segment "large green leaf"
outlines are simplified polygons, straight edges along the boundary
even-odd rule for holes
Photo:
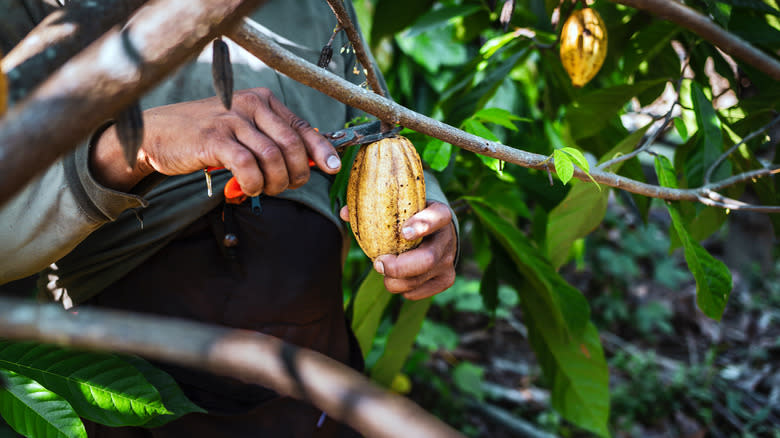
[[[626,51],[623,64],[623,72],[627,75],[633,74],[642,62],[650,61],[657,54],[663,49],[682,28],[671,22],[664,20],[659,20],[653,22],[649,25],[640,29],[637,33],[632,36],[629,43],[631,48]]]
[[[575,140],[596,134],[604,128],[609,122],[632,97],[657,84],[662,83],[666,79],[657,79],[638,82],[634,84],[624,84],[597,90],[580,96],[568,110],[567,117],[571,130],[571,135]]]
[[[16,372],[35,380],[48,389],[68,400],[78,414],[87,419],[113,427],[131,425],[140,425],[157,415],[170,413],[163,404],[159,392],[135,368],[112,355],[76,351],[59,347],[28,342],[16,342],[0,341],[0,367]]]
[[[188,399],[174,379],[168,374],[140,357],[134,356],[126,356],[121,358],[130,364],[143,374],[147,381],[153,385],[157,389],[161,396],[162,401],[165,406],[171,413],[159,415],[146,422],[143,426],[147,428],[152,428],[161,426],[186,414],[196,412],[205,413],[206,411]]]
[[[606,213],[609,191],[590,183],[576,181],[566,197],[548,215],[546,238],[547,253],[553,267],[557,269],[565,263],[568,258],[571,246],[574,241],[587,235],[601,223]],[[602,162],[630,152],[635,148],[650,126],[650,124],[628,135],[602,158]],[[609,170],[617,172],[623,163],[618,163]]]
[[[699,83],[693,82],[691,86],[691,97],[698,127],[698,141],[689,155],[685,163],[685,170],[688,187],[697,187],[702,185],[707,171],[723,152],[724,147],[722,126],[710,100],[705,95]],[[713,180],[717,181],[731,175],[731,167],[730,162],[726,160],[713,172]]]
[[[447,6],[432,10],[418,18],[407,32],[407,36],[412,37],[420,34],[432,29],[446,25],[452,18],[459,17],[465,18],[483,9],[480,5],[472,4],[462,5]]]
[[[432,299],[429,298],[417,301],[404,300],[399,315],[388,337],[384,352],[371,370],[371,379],[384,386],[389,386],[395,377],[401,370],[410,352],[424,320]]]
[[[473,203],[471,207],[501,245],[493,251],[501,278],[511,283],[521,296],[520,304],[528,331],[529,340],[551,388],[552,405],[563,416],[579,426],[603,436],[609,436],[607,427],[609,412],[608,370],[596,329],[588,319],[589,311],[587,303],[579,292],[565,282],[552,267],[526,239],[518,229],[494,214],[486,207]],[[576,310],[585,318],[576,335],[566,323],[568,314]],[[565,307],[577,302],[578,309]]]
[[[27,377],[14,372],[0,369],[0,376],[5,377],[10,386],[6,389],[0,388],[0,413],[5,421],[18,433],[26,437],[45,438],[83,438],[87,436],[85,428],[81,420],[68,402],[57,394],[48,390],[37,382]]]
[[[523,292],[522,299],[528,299],[532,296],[544,304],[548,311],[548,330],[563,342],[570,339],[578,340],[582,337],[589,318],[589,307],[586,300],[579,291],[566,282],[554,268],[546,257],[537,248],[533,246],[519,229],[498,215],[490,207],[472,200],[470,205],[480,221],[500,245],[505,248],[524,278],[531,284],[532,288]]]
[[[685,228],[683,219],[676,205],[670,202],[665,203],[672,219],[672,224],[682,244],[685,258],[689,268],[693,275],[696,282],[697,296],[697,303],[700,309],[708,316],[716,320],[721,318],[732,287],[732,280],[730,272],[723,262],[716,259],[703,248],[698,242],[693,239]],[[655,161],[656,172],[662,186],[675,188],[677,185],[672,165],[666,157],[658,156]]]
[[[434,2],[431,0],[379,0],[376,4],[370,37],[371,45],[377,45],[382,37],[393,35],[407,27],[419,19],[430,7]]]
[[[386,289],[384,285],[384,277],[372,269],[361,284],[356,295],[354,300],[351,327],[357,339],[364,357],[371,351],[373,341],[385,310],[392,296]]]

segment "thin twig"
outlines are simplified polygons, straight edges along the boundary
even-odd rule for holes
[[[736,35],[725,30],[714,23],[709,18],[689,7],[679,2],[670,0],[612,0],[618,3],[644,10],[673,22],[692,31],[712,43],[726,53],[742,61],[767,74],[775,80],[780,80],[780,61],[767,54]]]
[[[666,130],[673,117],[674,111],[679,102],[680,96],[680,91],[685,72],[688,66],[689,57],[681,69],[680,77],[675,81],[675,98],[666,114],[663,116],[664,120],[660,127],[654,131],[651,135],[647,136],[641,144],[630,153],[616,157],[597,166],[598,169],[603,170],[607,169],[614,165],[631,159],[650,148],[655,142],[659,135]]]
[[[379,95],[384,97],[385,94],[366,49],[362,38],[352,22],[346,9],[341,0],[326,0],[337,19],[339,24],[346,34],[355,52],[356,57],[364,69],[368,83],[372,90]]]
[[[713,173],[727,157],[731,155],[736,149],[772,127],[780,121],[780,115],[778,115],[768,123],[757,130],[750,133],[744,137],[736,144],[731,147],[716,160],[708,169],[705,175],[705,184],[709,184]]]

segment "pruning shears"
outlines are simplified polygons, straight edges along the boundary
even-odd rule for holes
[[[381,140],[395,135],[401,130],[400,126],[387,131],[382,131],[381,121],[377,120],[322,134],[335,148],[340,154],[347,147],[355,145],[361,145]],[[229,180],[225,186],[224,191],[226,202],[233,204],[239,204],[245,200],[247,196],[241,189],[234,175]],[[209,167],[203,170],[206,176],[208,195],[212,196],[211,179],[210,172],[221,169],[223,167]],[[308,163],[311,168],[317,164],[310,158]]]

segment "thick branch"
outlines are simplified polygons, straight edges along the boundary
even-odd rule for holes
[[[39,172],[53,163],[57,158],[75,147],[109,117],[121,110],[166,77],[172,70],[185,62],[217,35],[224,33],[241,18],[265,0],[226,0],[218,2],[203,0],[157,0],[139,10],[134,20],[123,30],[113,29],[69,61],[53,74],[23,102],[13,107],[5,116],[0,125],[0,174],[5,177],[0,189],[0,203],[5,202]]]
[[[0,65],[9,78],[11,96],[13,100],[20,100],[71,57],[91,43],[112,27],[123,22],[147,0],[103,0],[98,2],[71,2],[66,6],[50,14],[40,23],[18,44],[2,58]]]
[[[691,8],[672,0],[612,0],[618,3],[644,10],[673,22],[692,31],[715,45],[728,54],[743,61],[768,75],[776,80],[780,80],[780,61],[753,46],[746,41],[720,27],[707,17]]]
[[[345,104],[358,108],[383,120],[389,120],[419,132],[442,140],[469,151],[492,157],[524,167],[548,171],[549,157],[524,151],[479,137],[408,109],[398,104],[352,84],[329,72],[318,68],[281,47],[259,31],[252,20],[245,19],[243,24],[229,33],[230,38],[260,59],[270,67]],[[699,202],[701,198],[708,198],[711,192],[749,179],[770,174],[766,169],[748,172],[711,185],[693,189],[676,189],[643,183],[611,173],[595,169],[590,174],[598,183],[650,197],[672,200],[682,200]],[[589,175],[575,167],[574,176],[584,181],[590,181]]]
[[[380,83],[366,50],[363,39],[353,24],[341,0],[327,0],[329,5],[337,19],[340,26],[346,33],[358,60],[365,70],[368,83],[372,90],[381,96],[386,96]]]
[[[339,421],[345,422],[367,437],[457,437],[461,435],[407,399],[382,390],[356,371],[322,354],[285,343],[277,338],[250,331],[230,329],[193,322],[132,313],[80,308],[76,316],[55,305],[38,306],[21,300],[0,297],[0,337],[18,340],[31,340],[79,348],[136,354],[153,359],[206,369],[217,374],[233,376],[249,383],[255,383],[272,389],[280,394],[308,401]]]

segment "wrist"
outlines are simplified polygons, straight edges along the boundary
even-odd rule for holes
[[[101,131],[96,132],[90,142],[89,166],[90,172],[97,182],[107,188],[124,192],[128,192],[145,177],[152,173],[153,169],[149,166],[144,153],[139,152],[135,165],[131,168],[126,162],[121,144],[116,133],[115,127],[112,123]]]

